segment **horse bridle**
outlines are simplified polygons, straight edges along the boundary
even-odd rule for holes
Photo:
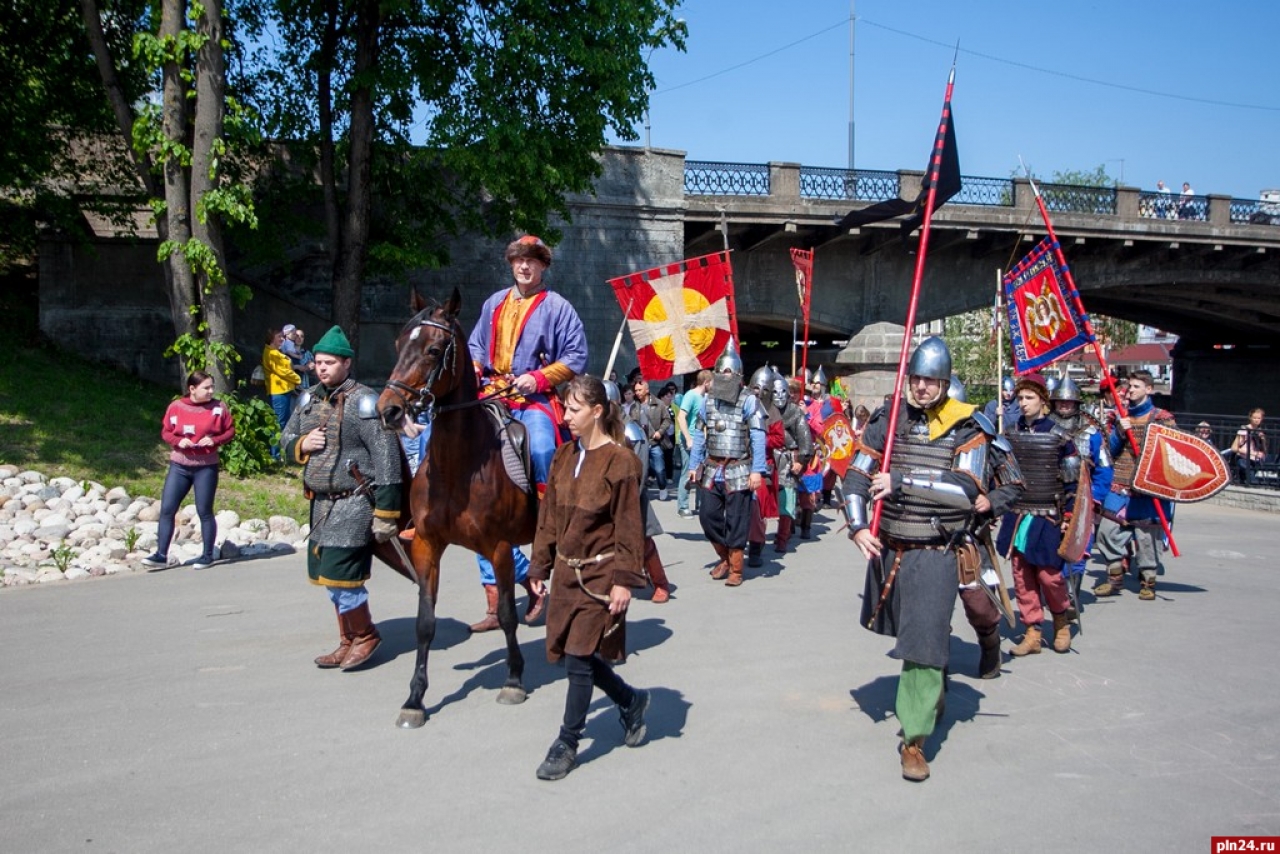
[[[402,402],[408,416],[415,421],[425,411],[430,419],[435,407],[436,396],[431,390],[444,372],[446,362],[450,363],[449,368],[457,375],[457,348],[455,330],[452,325],[445,324],[428,317],[418,322],[418,327],[429,327],[441,330],[448,334],[448,342],[443,353],[428,373],[421,386],[417,388],[395,379],[388,380],[386,387],[395,392]]]

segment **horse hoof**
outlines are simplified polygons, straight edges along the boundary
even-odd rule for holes
[[[397,727],[404,729],[413,729],[422,727],[425,723],[426,717],[425,709],[402,709],[397,720]]]
[[[526,692],[523,688],[507,686],[500,690],[497,700],[498,704],[509,705],[515,705],[522,704],[527,698]]]

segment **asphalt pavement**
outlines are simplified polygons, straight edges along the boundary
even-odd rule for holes
[[[898,663],[885,655],[892,642],[856,625],[864,566],[827,511],[817,540],[794,540],[795,551],[752,572],[737,590],[707,579],[713,554],[696,525],[667,502],[656,505],[668,533],[657,542],[676,590],[668,604],[633,603],[624,679],[653,691],[647,744],[625,748],[616,711],[597,692],[576,771],[559,783],[537,781],[534,771],[557,732],[565,696],[564,670],[546,663],[540,628],[519,630],[530,698],[520,707],[495,703],[506,669],[501,632],[469,637],[466,624],[480,618],[484,603],[473,558],[456,548],[445,556],[424,728],[395,728],[414,664],[415,589],[388,569],[375,569],[370,603],[385,640],[369,669],[350,673],[317,670],[310,660],[335,646],[336,622],[324,591],[307,583],[303,555],[3,590],[0,605],[0,852],[77,852],[626,851],[1210,851],[1210,836],[1280,835],[1280,688],[1273,651],[1280,598],[1275,516],[1208,505],[1180,506],[1175,531],[1183,556],[1167,559],[1156,602],[1139,602],[1134,581],[1123,596],[1096,602],[1085,594],[1083,628],[1071,652],[1008,660],[998,680],[977,680],[975,637],[957,606],[947,713],[925,750],[934,776],[922,785],[901,780],[893,705]]]

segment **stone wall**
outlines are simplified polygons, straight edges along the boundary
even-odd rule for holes
[[[623,315],[606,279],[684,258],[683,152],[608,147],[601,154],[603,170],[592,194],[569,197],[572,222],[565,225],[546,281],[575,304],[587,329],[591,372],[602,372]],[[155,241],[119,239],[71,241],[49,237],[39,249],[41,332],[81,355],[114,365],[149,380],[178,386],[180,365],[162,354],[173,333],[161,266],[155,260]],[[409,315],[410,286],[425,296],[445,299],[456,286],[463,296],[463,328],[472,328],[485,298],[512,281],[502,254],[507,241],[465,235],[448,243],[450,263],[445,269],[410,272],[406,282],[374,279],[365,284],[356,376],[379,385],[394,366],[394,339]],[[229,275],[253,288],[254,298],[235,317],[236,344],[243,357],[239,373],[246,378],[260,359],[266,329],[292,323],[305,329],[312,343],[332,324],[323,246],[300,243],[291,253],[286,269],[250,268],[232,261]],[[629,336],[625,336],[618,362],[621,373],[636,364]]]

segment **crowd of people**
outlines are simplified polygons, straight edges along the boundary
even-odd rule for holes
[[[945,342],[929,337],[913,351],[896,411],[889,396],[872,412],[837,394],[821,368],[791,378],[767,365],[748,375],[732,339],[711,367],[687,378],[688,388],[633,371],[623,385],[587,376],[586,333],[573,306],[544,283],[552,252],[540,239],[527,235],[506,248],[513,281],[486,301],[467,345],[480,387],[526,427],[539,520],[529,554],[515,548],[516,576],[528,592],[527,624],[545,617],[548,660],[566,662],[567,692],[563,723],[536,775],[548,781],[572,772],[593,691],[597,686],[618,708],[625,745],[642,745],[651,695],[622,681],[612,667],[626,656],[626,616],[635,588],[651,588],[654,604],[669,602],[672,590],[655,538],[664,533],[650,502],[676,499],[678,517],[697,520],[709,546],[709,577],[732,589],[744,584],[763,560],[772,524],[775,560],[795,551],[794,539],[811,539],[815,512],[830,505],[844,516],[843,530],[868,562],[860,623],[896,640],[892,655],[902,661],[896,701],[903,778],[920,782],[931,775],[924,749],[944,705],[953,608],[958,597],[979,644],[978,676],[996,679],[1004,666],[998,622],[1013,613],[1000,558],[1008,561],[1023,633],[1008,653],[1015,658],[1071,650],[1085,563],[1091,554],[1106,565],[1106,578],[1091,591],[1098,597],[1120,595],[1133,572],[1140,600],[1153,601],[1173,505],[1134,490],[1135,450],[1150,424],[1174,425],[1173,415],[1153,405],[1151,375],[1138,370],[1124,384],[1125,415],[1088,414],[1076,383],[1032,374],[1002,382],[999,396],[981,411],[969,403]],[[352,376],[353,347],[336,325],[308,351],[302,329],[269,330],[261,364],[264,388],[281,423],[278,458],[303,467],[302,484],[312,504],[307,576],[327,591],[339,625],[338,646],[314,660],[318,668],[351,671],[369,663],[381,641],[367,598],[375,544],[414,533],[397,525],[406,492],[400,471],[406,454],[411,473],[430,445],[430,420],[400,424],[405,444],[378,421],[377,394]],[[197,569],[213,562],[218,450],[235,432],[230,417],[212,395],[212,379],[196,371],[187,380],[187,394],[166,412],[162,436],[173,447],[157,552],[144,562],[165,567],[174,514],[188,491],[194,489],[206,547]],[[1228,450],[1246,466],[1267,453],[1261,410],[1255,410]],[[494,568],[477,554],[487,611],[473,632],[498,629]]]

